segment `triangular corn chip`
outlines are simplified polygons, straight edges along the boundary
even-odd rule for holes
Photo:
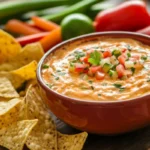
[[[2,126],[6,126],[10,124],[11,124],[11,123],[16,121],[19,120],[19,112],[21,104],[21,102],[20,98],[16,98],[8,101],[0,101],[0,128],[4,127]]]
[[[0,131],[0,145],[9,149],[10,150],[22,150],[28,136],[35,125],[37,124],[38,120],[36,119],[34,120],[26,120],[15,122],[6,127],[1,128]]]
[[[83,132],[78,134],[72,135],[68,135],[62,134],[58,132],[58,137],[57,135],[58,141],[58,150],[82,150],[83,146],[88,135],[86,132]]]
[[[33,44],[29,44],[24,47],[20,53],[16,56],[11,58],[12,59],[0,65],[0,71],[10,71],[15,70],[26,65],[30,63],[34,60],[38,62],[40,60],[44,53],[43,49],[40,43],[31,43]]]
[[[11,83],[6,77],[2,77],[2,79],[0,76],[0,97],[7,98],[12,98],[19,97],[19,95],[16,91],[12,84]]]
[[[5,62],[3,61],[8,61],[12,58],[15,57],[19,52],[20,54],[21,48],[21,47],[19,43],[9,34],[5,32],[2,30],[0,30],[0,63]]]
[[[26,96],[27,114],[27,118],[30,119],[38,119],[39,121],[38,123],[32,131],[29,136],[26,142],[27,147],[31,150],[42,150],[40,149],[47,150],[57,150],[57,134],[55,126],[47,109],[41,96],[39,91],[38,86],[30,86],[28,90]]]

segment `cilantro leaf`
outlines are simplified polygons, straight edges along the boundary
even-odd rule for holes
[[[126,45],[126,47],[130,52],[132,49],[130,45]]]
[[[121,92],[126,88],[124,86],[123,88],[121,84],[113,84],[116,88],[120,89],[120,93]]]
[[[85,53],[80,51],[76,51],[74,52],[76,60],[79,60],[80,58],[85,56]]]
[[[123,86],[120,84],[112,84],[117,88],[121,88]]]
[[[43,64],[42,68],[45,69],[49,68],[50,67],[46,64]]]
[[[147,56],[141,56],[141,59],[145,61],[147,60]]]
[[[101,56],[100,53],[96,50],[90,54],[90,59],[89,57],[88,62],[92,64],[93,65],[99,65],[100,63]]]

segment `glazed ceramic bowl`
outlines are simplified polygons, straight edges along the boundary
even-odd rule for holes
[[[125,32],[102,32],[100,33],[95,33],[86,35],[71,39],[60,44],[54,47],[47,52],[43,57],[39,63],[37,71],[37,79],[40,86],[43,94],[45,98],[44,99],[48,106],[51,111],[60,119],[66,123],[80,130],[98,134],[118,134],[128,132],[145,126],[150,124],[150,95],[146,95],[141,97],[136,98],[127,100],[107,101],[108,102],[101,101],[97,101],[81,100],[73,98],[67,97],[58,93],[57,93],[46,86],[41,76],[41,71],[42,65],[46,58],[52,53],[60,48],[69,44],[73,44],[75,41],[82,40],[82,41],[89,40],[93,40],[97,38],[105,37],[112,38],[129,38],[134,39],[150,46],[150,37],[143,35],[135,33]]]

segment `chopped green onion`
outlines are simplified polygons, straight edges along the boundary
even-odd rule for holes
[[[55,85],[52,84],[45,84],[50,88],[51,88]]]
[[[125,91],[123,90],[126,88],[123,87],[121,88],[120,88],[119,92]]]
[[[121,88],[123,86],[120,84],[112,84],[117,88]]]
[[[79,60],[80,58],[85,56],[85,53],[80,51],[75,51],[74,54],[75,52],[75,56],[76,60]]]
[[[130,45],[127,45],[126,47],[130,52],[132,49]]]
[[[59,75],[64,76],[66,73],[67,72],[58,72]]]
[[[131,57],[131,54],[129,53],[126,54],[128,55],[126,56]]]
[[[112,84],[117,88],[118,88],[121,93],[125,88],[124,86],[123,88],[121,84]]]
[[[141,56],[141,59],[145,61],[147,60],[147,56]]]
[[[94,82],[90,80],[88,82],[91,84]]]
[[[56,77],[55,80],[59,80],[59,77]]]
[[[61,70],[56,70],[56,72],[61,72]]]
[[[148,79],[147,82],[150,82],[150,79]]]
[[[113,50],[112,55],[116,56],[117,57],[121,55],[121,51],[119,50],[115,50],[117,49]]]
[[[135,71],[135,68],[133,66],[131,69],[132,73],[136,72]]]
[[[116,79],[118,76],[117,72],[113,70],[109,70],[108,74],[110,74],[108,75],[114,79]]]
[[[50,67],[46,64],[43,64],[42,68],[45,69],[49,68]]]
[[[101,96],[101,94],[96,94],[99,96]]]
[[[94,90],[94,86],[91,86],[91,89]]]
[[[112,65],[107,63],[105,63],[103,67],[103,71],[107,73],[112,67]]]

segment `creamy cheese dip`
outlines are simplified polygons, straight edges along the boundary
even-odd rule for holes
[[[42,71],[42,77],[46,85],[53,90],[63,95],[83,100],[102,101],[111,101],[124,100],[138,97],[149,93],[150,89],[150,47],[132,39],[121,38],[100,38],[102,39],[84,40],[78,41],[67,45],[67,46],[59,48],[58,50],[50,54],[43,64]],[[94,70],[96,67],[97,70]]]

